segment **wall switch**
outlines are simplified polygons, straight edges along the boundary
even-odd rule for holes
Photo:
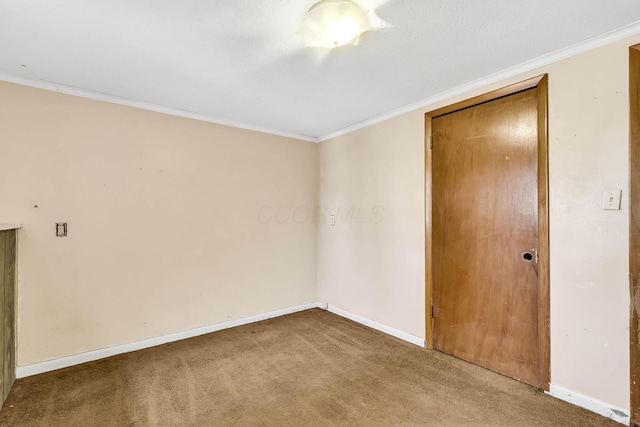
[[[67,235],[67,224],[66,222],[64,223],[56,223],[56,236],[59,237],[66,237]]]
[[[330,226],[335,226],[336,224],[335,215],[330,215]]]
[[[620,210],[621,202],[621,194],[622,190],[618,189],[608,189],[604,191],[603,204],[603,210]]]

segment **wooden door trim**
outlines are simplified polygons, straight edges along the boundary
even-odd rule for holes
[[[630,390],[631,412],[631,425],[640,427],[640,45],[630,46],[629,55],[629,94],[630,116],[630,133],[629,137],[630,173],[629,203],[630,213],[629,220],[630,232],[629,237],[630,298]]]
[[[433,119],[437,117],[487,102],[489,102],[502,97],[511,95],[526,90],[538,87],[541,81],[546,79],[546,74],[541,76],[536,77],[517,83],[471,98],[426,113],[426,115],[429,119]]]
[[[540,388],[548,391],[550,380],[550,290],[549,267],[549,221],[548,198],[548,76],[545,74],[438,109],[425,113],[425,226],[426,236],[425,243],[426,321],[425,342],[427,348],[433,348],[433,324],[430,311],[433,304],[432,247],[432,152],[430,148],[432,133],[432,120],[437,117],[533,88],[537,88],[538,116],[538,273],[539,363],[539,374]]]

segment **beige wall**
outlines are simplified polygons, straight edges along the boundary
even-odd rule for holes
[[[23,223],[19,250],[18,365],[25,365],[306,303],[316,301],[316,226],[301,215],[289,221],[284,213],[277,222],[268,207],[316,205],[318,144],[258,133],[0,82],[0,222],[12,220]],[[54,222],[68,221],[69,237],[56,239]]]
[[[319,299],[342,309],[408,333],[425,337],[424,279],[424,112],[543,73],[549,73],[549,94],[551,282],[551,357],[552,383],[622,408],[629,408],[628,261],[628,46],[640,42],[640,35],[556,63],[520,76],[321,143],[320,161],[321,179],[320,202],[329,214],[353,205],[368,213],[372,206],[381,206],[385,213],[380,221],[338,220],[335,227],[319,223],[318,270]],[[605,211],[601,209],[604,188],[623,189],[622,211]]]
[[[423,114],[415,112],[375,125],[320,144],[320,205],[326,208],[327,215],[336,214],[336,226],[332,227],[327,221],[319,222],[318,245],[318,283],[319,300],[407,333],[423,337],[425,325],[424,299],[424,179]]]
[[[627,47],[640,41],[637,36],[339,137],[318,145],[4,83],[0,83],[0,221],[23,222],[19,251],[18,364],[25,365],[318,300],[410,334],[424,337],[424,112],[542,73],[549,73],[550,141],[552,383],[623,408],[629,408],[628,271],[628,165]],[[601,211],[603,189],[623,188],[622,211]],[[54,238],[54,222],[69,222],[69,238]],[[318,202],[323,213],[317,228],[308,214]],[[327,215],[337,214],[337,226],[329,227]]]

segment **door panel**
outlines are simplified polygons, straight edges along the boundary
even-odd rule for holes
[[[538,288],[536,256],[538,241],[537,164],[538,128],[536,88],[517,93],[432,119],[433,150],[432,154],[433,288],[434,315],[433,328],[434,348],[539,387]],[[527,252],[533,256],[531,262],[522,258]]]

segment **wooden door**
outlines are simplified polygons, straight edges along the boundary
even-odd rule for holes
[[[537,260],[538,236],[538,89],[534,88],[433,118],[432,123],[432,223],[433,345],[436,349],[535,386],[540,386],[540,367]]]

